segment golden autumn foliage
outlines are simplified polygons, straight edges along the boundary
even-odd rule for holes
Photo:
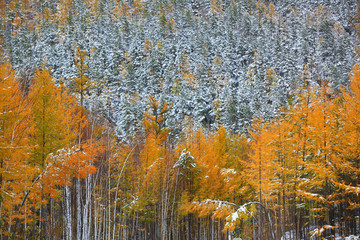
[[[29,156],[27,153],[31,149],[28,138],[30,131],[28,127],[29,123],[28,115],[29,111],[27,100],[16,80],[15,75],[11,68],[10,64],[6,63],[0,65],[0,192],[1,217],[10,223],[13,223],[16,216],[20,216],[15,207],[21,203],[25,189],[29,186],[29,179],[33,174],[33,168],[27,164]]]
[[[61,186],[70,185],[73,178],[84,178],[91,174],[95,173],[96,169],[93,165],[96,158],[103,151],[101,144],[97,141],[85,141],[80,147],[77,143],[79,122],[83,122],[83,127],[86,127],[86,122],[74,97],[70,95],[64,85],[56,86],[47,69],[37,70],[30,89],[27,96],[20,88],[10,65],[7,63],[0,65],[0,174],[0,191],[1,216],[3,224],[12,225],[18,222],[26,223],[35,220],[41,220],[38,216],[38,210],[51,199],[59,197]],[[2,234],[7,235],[6,231]]]
[[[335,224],[331,222],[331,211],[335,212],[340,203],[348,210],[356,209],[360,203],[357,195],[360,191],[358,187],[359,123],[360,69],[355,65],[348,92],[344,88],[340,96],[335,95],[324,80],[318,88],[310,88],[306,64],[304,67],[303,86],[296,95],[296,105],[289,101],[289,106],[282,109],[278,116],[270,120],[254,119],[247,136],[229,133],[223,126],[213,132],[206,129],[196,129],[192,126],[183,130],[179,140],[174,144],[171,130],[166,126],[167,115],[173,105],[158,100],[152,94],[148,98],[148,109],[144,116],[144,132],[133,136],[130,144],[120,143],[111,158],[111,164],[121,164],[112,171],[114,183],[111,193],[121,196],[125,214],[135,214],[145,221],[162,221],[175,211],[179,218],[195,215],[200,218],[226,222],[225,230],[236,230],[240,225],[250,233],[251,222],[260,219],[268,221],[262,226],[271,227],[267,216],[262,213],[268,211],[270,218],[274,220],[271,225],[281,237],[287,229],[293,228],[292,221],[300,228],[303,223],[334,230]],[[65,172],[75,172],[71,160],[65,167],[58,162]],[[92,168],[85,165],[82,167],[84,175],[93,172]],[[237,211],[234,206],[248,206],[243,212]],[[302,218],[301,214],[306,214],[309,218]],[[120,201],[114,204],[120,208]],[[233,213],[239,217],[232,219]],[[149,40],[144,46],[151,45]],[[250,205],[254,201],[258,205]]]
[[[229,210],[226,206],[220,209],[216,209],[207,203],[205,208],[196,203],[209,199],[218,199],[233,202],[240,198],[244,201],[247,198],[248,190],[244,176],[243,171],[245,167],[246,151],[246,140],[241,137],[231,135],[226,132],[225,128],[221,127],[217,132],[207,135],[200,129],[192,133],[189,138],[184,140],[178,147],[179,156],[183,155],[187,151],[192,160],[188,166],[178,166],[183,173],[187,172],[187,177],[183,179],[184,183],[184,190],[188,197],[187,199],[183,199],[182,203],[189,212],[197,212],[202,216],[211,215],[215,218],[220,218],[224,219],[228,214]]]
[[[196,89],[198,86],[198,81],[193,73],[191,73],[191,71],[189,63],[188,58],[184,52],[182,55],[180,66],[180,73],[186,85],[188,86]]]
[[[79,94],[80,101],[80,105],[83,106],[84,101],[85,97],[85,91],[93,88],[93,83],[90,79],[86,74],[89,68],[86,62],[87,58],[88,58],[86,50],[82,49],[78,46],[77,47],[75,53],[76,57],[75,60],[75,64],[77,71],[77,75],[74,80],[74,91]]]
[[[210,13],[214,14],[215,15],[220,15],[218,16],[222,15],[223,10],[221,5],[222,4],[218,2],[220,1],[214,0],[211,1],[210,9]]]
[[[155,98],[150,95],[149,100],[150,105],[149,112],[145,113],[144,120],[146,139],[140,156],[141,166],[141,175],[144,176],[143,185],[140,190],[144,195],[148,197],[146,201],[152,204],[163,200],[162,196],[163,192],[167,190],[168,182],[170,178],[171,164],[171,153],[167,146],[168,135],[171,130],[165,127],[166,115],[170,107],[165,101],[161,106]]]
[[[353,67],[353,73],[351,77],[350,89],[349,91],[343,90],[342,98],[338,99],[338,104],[339,108],[335,113],[338,119],[337,119],[336,123],[339,129],[336,133],[335,139],[336,143],[333,147],[333,151],[337,153],[335,157],[335,168],[337,173],[342,177],[342,181],[338,181],[335,183],[347,196],[351,196],[349,200],[350,202],[350,208],[355,208],[360,206],[360,202],[356,198],[360,191],[359,188],[359,178],[360,174],[359,167],[360,145],[359,136],[360,138],[360,69],[358,64]]]
[[[76,104],[73,98],[69,96],[66,90],[55,86],[48,70],[37,70],[29,95],[29,99],[30,99],[34,133],[30,137],[34,145],[32,163],[43,168],[47,160],[46,159],[49,154],[70,144],[72,144],[77,135],[77,131],[76,127],[79,121],[81,121],[80,117],[76,116],[78,109],[76,109]]]
[[[278,223],[279,229],[285,229],[287,220],[291,215],[286,210],[294,205],[306,208],[317,225],[326,224],[330,226],[330,211],[337,207],[339,203],[345,204],[349,210],[357,208],[360,203],[356,195],[360,192],[358,187],[359,171],[358,159],[359,155],[359,113],[360,71],[357,64],[353,70],[349,91],[343,90],[341,96],[335,97],[327,83],[322,80],[320,88],[309,90],[308,80],[304,81],[304,88],[299,90],[298,103],[290,106],[288,110],[283,109],[282,114],[271,121],[254,120],[250,134],[252,138],[250,145],[250,163],[247,174],[252,177],[248,182],[256,192],[256,198],[281,216],[282,221]]]
[[[282,239],[289,234],[291,239],[321,238],[323,231],[328,236],[357,235],[360,230],[360,64],[353,67],[349,85],[337,88],[348,80],[344,73],[353,57],[347,51],[360,31],[360,2],[357,16],[346,16],[355,13],[355,2],[344,1],[336,9],[323,3],[313,4],[260,0],[236,1],[212,0],[208,1],[80,0],[0,0],[0,49],[2,60],[9,59],[17,68],[16,73],[9,62],[0,63],[0,239],[45,238],[86,239],[94,233],[108,239],[198,239],[219,239],[235,237],[261,239]],[[250,128],[245,130],[253,116],[267,107],[264,119],[253,117]],[[304,62],[302,76],[297,76],[299,62]],[[336,76],[340,79],[321,80],[319,76]],[[328,63],[339,54],[342,61]],[[341,10],[339,19],[332,9]],[[274,236],[264,233],[272,228]],[[45,64],[39,69],[35,69],[41,62]],[[53,72],[44,66],[54,66]],[[197,127],[199,120],[205,127]],[[304,11],[293,6],[304,6]]]

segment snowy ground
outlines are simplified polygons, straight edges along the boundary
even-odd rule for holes
[[[336,240],[360,240],[360,236],[359,236],[349,235],[351,236],[341,237],[339,236],[334,239]],[[285,240],[284,236],[283,238],[282,236],[281,240]],[[289,239],[291,238],[286,238]]]
[[[351,235],[349,236],[343,236],[345,237],[340,236],[336,236],[335,239],[336,240],[360,240],[360,236]],[[289,232],[286,232],[286,238],[282,237],[281,240],[293,239],[297,238],[295,236],[295,232],[293,231]],[[292,236],[290,235],[293,234]],[[310,238],[313,239],[315,238]],[[333,239],[335,238],[330,238]]]
[[[352,235],[351,236],[343,237],[337,237],[334,239],[339,240],[356,240],[360,239],[360,236],[356,236]]]

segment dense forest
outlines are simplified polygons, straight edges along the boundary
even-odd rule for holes
[[[0,0],[0,240],[15,239],[113,240],[117,239],[150,240],[230,240],[234,238],[267,240],[334,239],[349,239],[360,235],[360,43],[360,3],[355,0]]]

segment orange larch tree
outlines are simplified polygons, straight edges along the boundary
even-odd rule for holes
[[[31,211],[26,212],[23,208],[19,212],[17,207],[21,204],[25,190],[30,184],[29,179],[34,173],[33,168],[27,164],[29,157],[28,153],[31,149],[28,137],[31,131],[29,128],[29,111],[25,95],[21,90],[9,63],[0,64],[0,192],[0,220],[1,218],[0,233],[1,236],[8,236],[13,230],[12,225],[19,219],[27,221],[26,214],[31,217]]]
[[[331,140],[334,144],[333,145],[334,158],[333,162],[334,174],[336,174],[336,178],[333,182],[337,191],[333,195],[339,209],[338,213],[340,214],[335,217],[342,219],[343,223],[348,226],[353,226],[356,221],[355,216],[355,211],[360,207],[360,200],[358,196],[360,192],[359,185],[359,177],[360,173],[359,169],[360,143],[360,82],[360,69],[358,64],[353,67],[350,85],[347,91],[344,87],[341,95],[336,101],[337,108],[335,112],[337,118],[336,125],[336,129],[338,129]]]
[[[74,177],[79,178],[85,178],[96,170],[93,164],[94,160],[101,150],[101,146],[95,141],[91,142],[85,142],[79,146],[78,138],[80,130],[78,125],[85,127],[85,116],[82,109],[78,106],[75,98],[69,94],[66,88],[60,83],[59,87],[56,86],[48,70],[43,69],[36,72],[29,94],[29,106],[32,108],[29,117],[32,121],[31,127],[32,131],[29,137],[30,143],[32,147],[32,153],[29,160],[29,164],[34,168],[34,175],[30,177],[31,185],[26,189],[21,208],[26,203],[29,209],[39,213],[39,220],[36,225],[33,225],[32,233],[37,232],[41,233],[46,228],[51,228],[44,231],[48,234],[54,234],[55,229],[42,225],[42,214],[49,206],[49,200],[58,197],[60,193],[60,187],[69,185]],[[52,215],[46,217],[55,218]]]

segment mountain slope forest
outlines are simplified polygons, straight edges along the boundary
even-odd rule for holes
[[[360,234],[360,68],[359,61],[360,3],[355,0],[30,0],[0,0],[0,239],[47,239],[82,240],[95,239],[172,240],[259,239],[266,240],[335,239]]]

